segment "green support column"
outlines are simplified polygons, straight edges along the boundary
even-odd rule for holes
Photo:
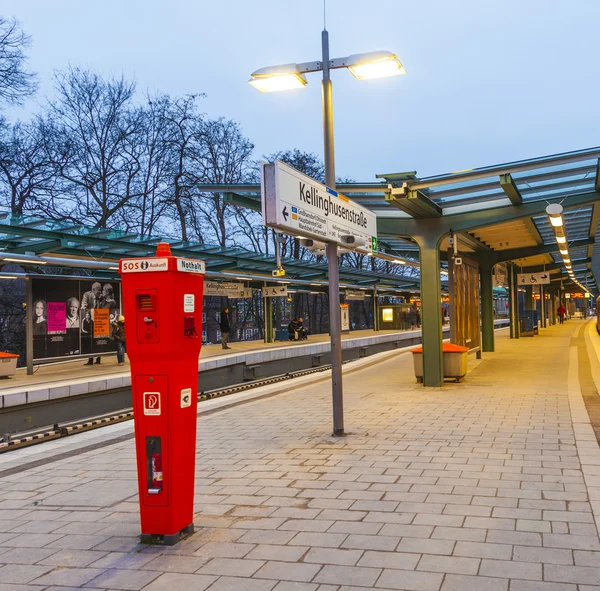
[[[379,319],[378,312],[379,314],[378,303],[377,288],[375,287],[373,291],[373,323],[374,331],[379,331]]]
[[[541,320],[542,328],[546,328],[546,309],[545,290],[543,285],[540,285],[540,302]]]
[[[494,326],[493,303],[493,296],[492,265],[486,262],[480,263],[479,269],[480,273],[481,307],[482,343],[482,352],[494,352]]]
[[[525,287],[525,310],[530,311],[536,310],[535,309],[535,305],[533,297],[533,287],[530,285]]]
[[[423,359],[423,386],[438,387],[443,385],[442,327],[441,306],[440,246],[440,238],[430,236],[415,237],[420,248],[420,261],[421,265],[420,274],[421,309],[422,325]]]
[[[267,343],[273,343],[273,298],[266,298],[267,303],[266,307],[267,313],[267,319],[266,323],[267,331]]]
[[[514,309],[513,313],[514,317],[514,334],[516,339],[519,339],[520,335],[520,318],[519,299],[517,269],[514,265],[512,268],[512,285],[513,289]]]
[[[513,281],[513,276],[512,265],[508,264],[507,266],[508,294],[508,302],[510,333],[510,338],[513,339],[515,338],[514,324],[515,320],[514,311],[514,304]]]

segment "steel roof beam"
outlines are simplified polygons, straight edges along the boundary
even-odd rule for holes
[[[383,217],[377,218],[378,235],[390,235],[400,237],[415,237],[433,232],[441,237],[449,233],[451,229],[457,232],[473,230],[488,226],[544,214],[549,201],[545,199],[525,202],[519,206],[507,205],[493,208],[426,219]],[[598,194],[593,191],[579,194],[567,196],[560,201],[564,209],[568,209],[580,207],[594,203],[598,200]]]
[[[523,202],[523,198],[519,190],[510,173],[500,174],[500,185],[501,187],[508,197],[513,205],[519,205]]]
[[[549,180],[587,174],[594,169],[589,166],[582,166],[569,169],[525,176],[520,177],[515,180],[522,184],[529,184]],[[438,190],[428,193],[431,198],[442,199],[453,196],[459,196],[470,193],[476,193],[494,190],[498,189],[498,181],[494,179],[492,182],[487,182],[469,186],[457,188]],[[582,182],[582,180],[575,181],[571,180],[563,183],[557,183],[552,186],[558,187],[570,186]],[[535,189],[531,188],[528,190],[532,191]]]
[[[467,232],[462,232],[458,234],[459,241],[476,251],[482,250],[483,251],[488,251],[492,250],[489,246],[480,240],[476,237],[472,235]]]
[[[533,273],[547,271],[560,270],[564,269],[564,264],[561,262],[557,263],[551,263],[544,265],[538,265],[526,267],[519,268],[519,272],[526,273]],[[588,258],[576,260],[572,260],[571,263],[573,266],[586,264],[591,262],[591,258]]]
[[[495,254],[498,258],[498,262],[513,260],[535,256],[542,254],[549,254],[554,252],[558,253],[560,247],[555,243],[550,243],[531,247],[527,247],[495,251]],[[595,243],[593,237],[580,240],[576,240],[569,243],[569,248],[575,248]]]
[[[239,195],[238,193],[230,192],[226,192],[224,195],[224,201],[233,205],[259,212],[262,210],[261,206],[260,195],[257,195],[258,199],[248,196]]]
[[[560,154],[532,160],[508,163],[490,167],[478,168],[465,172],[452,173],[427,177],[420,179],[415,183],[411,183],[411,188],[416,189],[421,189],[490,177],[501,174],[512,173],[583,161],[595,159],[600,157],[600,148],[591,148],[591,149],[568,153]]]
[[[421,218],[442,217],[442,208],[422,193],[422,192],[410,189],[404,192],[403,188],[394,188],[390,193],[386,193],[385,198],[390,204],[407,213],[414,218]]]

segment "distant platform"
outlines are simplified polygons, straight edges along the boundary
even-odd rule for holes
[[[24,368],[18,370],[16,376],[0,381],[0,433],[10,433],[52,424],[59,421],[74,420],[117,410],[131,406],[131,378],[128,364],[119,368],[115,357],[104,357],[100,365],[86,366],[81,359],[38,367],[34,375],[28,376]],[[328,334],[310,336],[306,342],[275,342],[251,341],[230,343],[232,350],[223,350],[219,344],[203,346],[199,361],[199,393],[252,380],[329,364],[330,343]],[[347,361],[385,351],[414,345],[421,342],[421,331],[383,331],[361,330],[342,335],[343,359]],[[504,320],[497,320],[497,328],[508,323]],[[450,328],[446,326],[443,331],[447,335]],[[60,402],[65,407],[57,412]]]

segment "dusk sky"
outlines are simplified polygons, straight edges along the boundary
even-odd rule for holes
[[[346,70],[333,71],[337,175],[373,182],[375,174],[415,170],[423,176],[600,145],[600,93],[597,32],[600,15],[600,0],[327,0],[327,24],[331,40],[331,58],[380,49],[396,52],[409,74],[377,81],[358,81]],[[234,0],[208,1],[106,0],[94,3],[74,0],[3,0],[2,16],[17,18],[32,39],[30,67],[39,74],[41,88],[36,99],[8,112],[12,118],[27,118],[44,98],[52,96],[52,72],[71,63],[92,68],[106,76],[122,74],[137,81],[139,95],[146,89],[173,94],[207,93],[201,106],[208,115],[236,119],[256,146],[256,157],[279,150],[297,148],[322,155],[320,74],[309,74],[306,89],[262,95],[247,84],[250,73],[263,66],[319,59],[323,12],[322,0]]]

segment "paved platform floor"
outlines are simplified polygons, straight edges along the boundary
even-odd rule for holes
[[[418,591],[600,591],[600,542],[596,520],[600,515],[600,452],[585,404],[593,406],[600,384],[599,346],[593,324],[573,321],[541,331],[540,337],[510,341],[506,332],[497,335],[497,353],[486,355],[463,383],[430,390],[414,383],[410,354],[384,354],[346,376],[345,393],[347,438],[331,438],[330,383],[303,380],[296,389],[199,417],[196,487],[196,534],[172,548],[139,545],[134,442],[130,439],[32,467],[0,473],[0,591],[55,590],[77,587],[128,590],[338,591],[395,590]]]
[[[50,384],[72,379],[105,377],[109,374],[119,373],[130,370],[126,361],[126,367],[118,367],[116,356],[103,357],[100,365],[84,366],[85,360],[80,359],[76,360],[35,366],[35,374],[28,376],[25,368],[20,368],[15,376],[8,379],[0,379],[0,391],[39,384]],[[225,350],[218,344],[204,345],[201,350],[200,359],[231,355],[236,353],[251,352],[307,344],[326,342],[330,339],[328,334],[310,335],[308,340],[304,342],[277,341],[272,343],[265,343],[261,340],[237,342],[230,343],[231,350]],[[368,337],[390,334],[416,332],[420,335],[420,331],[400,331],[384,330],[380,331],[366,330],[360,330],[341,335],[343,340]]]

